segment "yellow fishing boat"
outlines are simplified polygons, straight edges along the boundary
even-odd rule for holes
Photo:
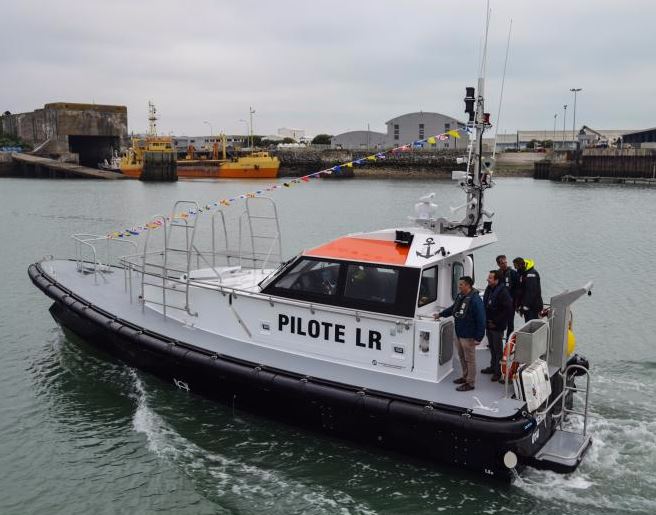
[[[145,138],[132,138],[132,145],[127,152],[122,158],[120,162],[120,170],[124,175],[134,178],[140,178],[143,168],[144,156],[145,152],[155,152],[174,153],[175,151],[171,138],[167,137],[148,136]]]
[[[179,178],[277,178],[280,165],[279,159],[265,151],[253,152],[246,155],[228,158],[226,154],[226,137],[222,135],[221,145],[215,142],[211,159],[195,159],[195,147],[189,146],[185,158],[177,160],[177,174]],[[156,125],[156,112],[153,104],[149,102],[149,134],[144,138],[133,138],[131,146],[121,160],[120,165],[121,172],[128,177],[139,178],[143,170],[144,156],[146,152],[175,153],[176,149],[172,138],[165,136],[157,136]]]

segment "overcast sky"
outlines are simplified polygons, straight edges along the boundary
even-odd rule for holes
[[[254,126],[258,134],[274,134],[279,127],[303,128],[311,134],[362,129],[385,130],[384,122],[400,114],[421,110],[441,112],[463,119],[463,88],[476,82],[485,9],[484,0],[439,1],[419,0],[275,0],[228,1],[218,0],[172,1],[106,0],[24,0],[2,2],[0,10],[0,111],[25,112],[55,101],[90,102],[127,105],[131,132],[145,130],[148,99],[160,109],[160,132],[191,135],[208,134],[208,120],[215,132],[244,133],[249,104],[256,110]],[[555,112],[562,129],[564,104],[568,104],[567,125],[571,130],[573,97],[568,89],[581,86],[577,106],[577,123],[601,129],[638,129],[656,125],[656,65],[656,3],[652,0],[548,0],[493,0],[488,63],[488,110],[496,117],[508,26],[513,18],[512,42],[499,132],[513,132],[518,129],[553,130]]]

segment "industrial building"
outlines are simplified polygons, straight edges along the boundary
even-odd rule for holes
[[[191,145],[198,151],[212,151],[214,143],[222,144],[222,135],[215,135],[211,136],[172,136],[173,144],[178,153],[186,152]],[[226,147],[237,148],[247,147],[248,143],[249,136],[245,135],[225,135]]]
[[[305,138],[305,130],[296,128],[279,128],[277,131],[278,136],[285,138],[290,138],[296,141],[300,141],[301,139]]]
[[[387,129],[386,133],[371,131],[350,131],[334,136],[331,141],[331,146],[335,148],[352,149],[362,149],[366,148],[377,149],[404,145],[417,140],[421,140],[453,130],[463,128],[465,124],[452,117],[438,113],[420,111],[420,112],[409,113],[395,117],[386,122]],[[467,133],[462,133],[461,138],[450,138],[443,140],[439,140],[432,144],[425,143],[424,148],[436,150],[466,148],[468,144],[468,137]]]
[[[378,150],[388,147],[388,138],[386,133],[371,131],[360,130],[347,132],[331,137],[331,148],[350,150],[365,149],[374,149]]]
[[[41,109],[26,113],[12,114],[6,111],[0,118],[0,133],[19,138],[33,147],[38,153],[56,155],[77,154],[79,163],[86,166],[96,167],[98,163],[112,156],[114,152],[127,145],[128,141],[127,122],[127,108],[123,106],[58,102],[47,104]]]
[[[622,135],[622,145],[631,145],[632,148],[656,148],[656,128],[646,129],[637,131],[627,132]]]
[[[552,142],[555,150],[571,150],[595,147],[619,146],[623,140],[626,144],[625,136],[633,131],[616,129],[602,130],[596,130],[584,125],[580,130],[573,132],[569,130],[534,130],[520,131],[510,134],[498,134],[496,140],[496,149],[498,153],[509,150],[526,150],[533,142],[534,146],[541,147],[547,142]],[[487,151],[491,153],[495,138],[484,138],[484,145]],[[545,146],[550,147],[551,143]]]
[[[465,127],[465,124],[452,117],[438,113],[426,112],[418,112],[405,114],[394,118],[386,122],[387,128],[387,135],[391,146],[396,146],[405,144],[419,139],[423,139],[457,129]],[[452,138],[437,142],[431,145],[426,145],[426,148],[439,149],[448,149],[467,148],[468,140],[467,134],[463,134],[460,139]]]

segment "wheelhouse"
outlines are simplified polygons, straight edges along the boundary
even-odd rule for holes
[[[261,283],[262,293],[278,297],[402,317],[431,316],[436,309],[450,304],[457,294],[457,280],[464,275],[473,275],[473,255],[453,254],[442,247],[441,252],[432,255],[428,252],[423,264],[414,260],[421,251],[412,247],[415,239],[418,247],[425,246],[423,235],[404,232],[405,238],[398,239],[391,230],[381,232],[344,237],[307,251],[283,265],[274,276]]]

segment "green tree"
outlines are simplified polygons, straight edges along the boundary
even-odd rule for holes
[[[19,138],[14,136],[8,135],[0,135],[0,147],[21,147],[25,150],[32,150],[32,145],[29,144],[23,141]]]
[[[328,134],[319,134],[315,136],[311,142],[313,144],[326,145],[330,145],[332,136]]]

